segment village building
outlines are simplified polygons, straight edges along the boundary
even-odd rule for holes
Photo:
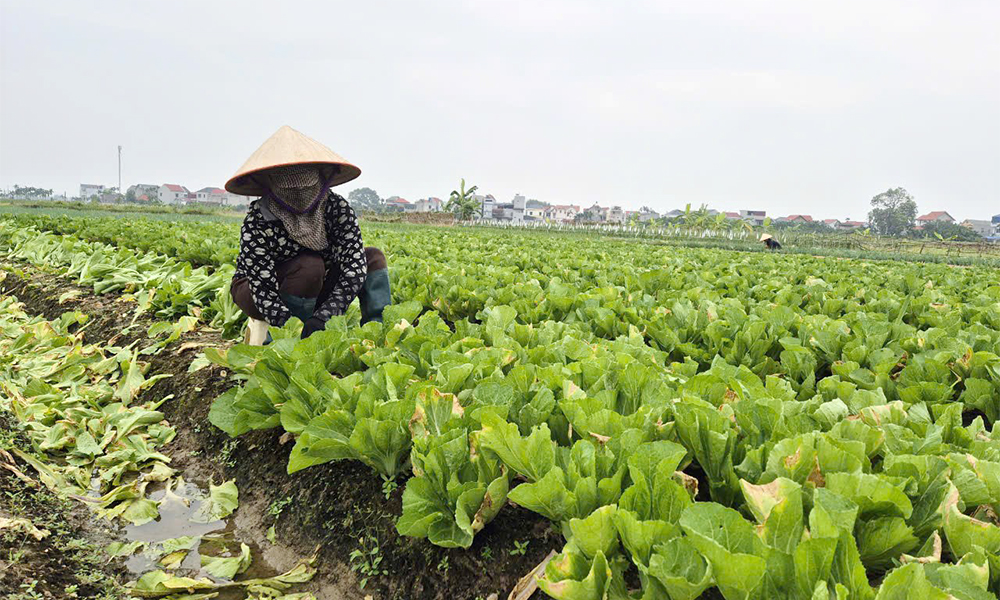
[[[937,222],[950,223],[955,224],[955,219],[945,211],[933,211],[921,216],[916,219],[918,225],[922,226]]]
[[[438,212],[442,210],[443,203],[440,198],[433,197],[419,200],[415,203],[415,212],[421,213],[434,212]]]
[[[572,223],[576,215],[581,212],[579,205],[555,205],[550,207],[546,215],[546,218],[557,222]]]
[[[849,219],[840,222],[838,229],[851,230],[868,227],[868,222],[849,220]]]
[[[994,231],[994,227],[992,222],[988,220],[966,219],[961,224],[961,226],[965,227],[984,237],[992,235]]]
[[[398,196],[393,196],[385,200],[385,207],[388,212],[413,212],[416,208],[414,204]]]
[[[638,218],[640,222],[648,222],[659,218],[660,215],[655,211],[644,207],[644,210],[640,210],[638,214]]]
[[[105,191],[105,186],[96,184],[81,184],[79,197],[83,200],[90,200],[91,198],[98,197]]]
[[[229,193],[223,189],[215,187],[206,187],[195,192],[195,200],[200,203],[223,205],[224,204],[225,196]]]
[[[135,184],[126,189],[126,199],[135,202],[150,202],[158,198],[159,185],[151,184]]]
[[[527,199],[525,206],[525,221],[534,221],[543,220],[545,217],[545,213],[549,205],[547,203],[534,199]]]
[[[749,210],[741,209],[739,212],[740,217],[744,220],[756,226],[762,226],[766,218],[766,211],[758,210]]]
[[[606,218],[607,222],[620,224],[625,223],[626,219],[625,211],[619,206],[613,206],[608,210]]]
[[[188,196],[191,192],[184,186],[176,184],[162,184],[158,190],[158,197],[161,203],[170,205],[183,204],[188,201]]]

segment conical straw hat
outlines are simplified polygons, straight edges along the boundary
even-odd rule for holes
[[[760,235],[760,241],[762,241],[762,242],[773,238],[772,237],[770,234],[765,234],[767,233]]]
[[[286,125],[282,127],[261,145],[237,171],[225,186],[226,191],[236,194],[250,196],[263,196],[267,190],[253,176],[272,168],[284,166],[310,164],[321,166],[333,166],[338,169],[330,184],[331,187],[353,180],[361,174],[360,169],[322,144]]]

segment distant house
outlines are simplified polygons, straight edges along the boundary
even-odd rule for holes
[[[555,205],[550,207],[547,215],[547,218],[557,221],[566,222],[572,222],[575,216],[581,212],[579,205]]]
[[[547,203],[534,199],[528,199],[525,204],[525,220],[540,220],[545,217],[545,213],[549,206]]]
[[[206,187],[195,192],[195,201],[203,203],[220,205],[224,204],[228,192],[223,189],[215,187]]]
[[[519,223],[525,221],[527,200],[522,194],[516,194],[510,202],[497,202],[494,196],[488,194],[484,196],[479,196],[482,208],[481,218],[488,220],[508,221]]]
[[[839,223],[838,229],[843,229],[850,230],[868,227],[868,223],[860,221],[845,220]]]
[[[725,218],[731,220],[740,220],[741,216],[739,212],[726,211],[724,214],[725,214]]]
[[[580,219],[587,223],[601,223],[606,222],[608,218],[609,208],[601,206],[595,202],[592,206],[582,209],[578,217]]]
[[[392,212],[410,212],[415,210],[415,206],[413,204],[406,200],[397,196],[393,196],[385,200],[386,210]]]
[[[494,209],[496,208],[497,202],[495,198],[492,194],[481,195],[477,194],[472,197],[480,204],[480,217],[483,219],[490,220],[494,218]]]
[[[88,200],[94,197],[100,197],[105,189],[105,185],[89,184],[80,184],[80,193],[79,197],[83,200]]]
[[[756,226],[762,226],[766,218],[766,211],[756,210],[747,210],[741,209],[739,212],[740,217],[744,220]]]
[[[626,219],[625,211],[619,206],[613,206],[608,210],[607,215],[607,222],[612,223],[624,223]]]
[[[160,186],[153,184],[134,184],[127,189],[126,193],[126,197],[131,196],[135,201],[142,202],[147,202],[158,197],[158,191]]]
[[[980,235],[984,237],[990,236],[994,231],[994,227],[991,221],[971,219],[966,219],[961,224],[961,226],[968,228]]]
[[[923,226],[935,222],[955,223],[955,219],[949,215],[946,211],[933,211],[917,218],[917,224]]]
[[[810,215],[805,215],[795,214],[793,215],[789,215],[785,220],[786,222],[795,223],[810,223],[814,221]]]
[[[673,219],[684,215],[685,211],[678,209],[674,209],[662,215],[667,219]]]
[[[841,224],[841,221],[837,219],[823,219],[823,223],[829,227],[836,229],[840,228]]]
[[[544,218],[546,210],[547,210],[549,206],[536,200],[528,200],[525,207],[525,218],[531,220],[540,220]]]
[[[504,219],[510,220],[514,222],[523,222],[525,217],[527,200],[523,195],[516,193],[509,206],[505,205],[504,208]]]
[[[638,216],[640,222],[647,222],[659,218],[660,215],[654,210],[649,209],[639,211]]]
[[[439,198],[433,197],[429,197],[429,198],[418,200],[415,206],[415,212],[423,213],[430,212],[439,212],[442,208],[442,202]]]
[[[184,204],[188,199],[190,192],[186,187],[176,184],[162,184],[158,190],[158,199],[164,204]]]
[[[215,187],[207,187],[201,189],[194,193],[188,195],[188,201],[190,201],[220,206],[241,207],[246,207],[249,203],[250,197],[230,193],[224,189]]]

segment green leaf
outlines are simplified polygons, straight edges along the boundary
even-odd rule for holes
[[[247,425],[237,425],[237,416],[241,410],[235,404],[241,388],[233,387],[226,392],[215,399],[210,408],[208,416],[210,423],[230,435],[230,437],[236,437],[244,433],[250,429]]]
[[[754,531],[753,526],[736,511],[715,503],[695,503],[684,511],[679,522],[688,539],[710,562],[718,587],[726,597],[744,600],[751,597],[764,578],[767,563],[764,557],[764,545]]]
[[[537,482],[554,467],[555,453],[548,426],[544,424],[533,429],[528,438],[521,437],[516,424],[507,422],[494,412],[485,410],[481,416],[483,426],[478,435],[479,445],[496,453],[503,463],[532,482]]]
[[[201,566],[204,571],[215,577],[226,579],[233,579],[236,575],[245,571],[251,565],[251,555],[250,548],[244,543],[240,543],[240,554],[232,557],[220,557],[201,555]]]
[[[856,531],[857,543],[862,562],[869,568],[875,568],[886,567],[903,554],[912,551],[920,545],[919,541],[913,534],[912,528],[900,517],[879,517],[867,521],[863,520],[859,524]]]
[[[753,485],[746,481],[741,481],[742,489],[749,508],[760,525],[759,531],[762,539],[767,545],[787,554],[792,554],[800,540],[804,529],[801,486],[790,479],[779,478],[770,483],[762,485]]]
[[[587,517],[582,519],[574,518],[569,520],[569,527],[572,534],[571,540],[589,559],[600,553],[606,556],[612,555],[618,546],[618,534],[615,525],[616,505],[608,505],[599,508]]]
[[[130,542],[111,542],[106,548],[106,552],[113,557],[126,556],[131,556],[138,550],[146,546],[146,542],[138,541],[132,541]]]
[[[206,578],[195,579],[187,577],[174,576],[158,569],[144,574],[135,582],[130,591],[133,595],[142,598],[157,598],[184,592],[191,593],[197,590],[210,590],[216,588],[216,584]]]
[[[831,491],[851,500],[858,505],[861,516],[897,516],[907,519],[912,513],[912,505],[906,494],[894,483],[879,475],[858,473],[831,473],[826,476],[826,488]]]
[[[949,595],[932,585],[927,579],[922,565],[911,563],[895,569],[886,576],[879,588],[876,600],[908,600],[919,597],[923,600],[949,600]]]
[[[825,583],[831,576],[837,543],[837,539],[827,538],[815,538],[813,539],[806,539],[799,543],[795,549],[793,557],[796,582],[799,592],[804,597],[812,594],[819,583]]]
[[[643,567],[648,566],[649,559],[653,546],[680,535],[680,530],[677,525],[657,520],[650,520],[644,521],[637,519],[635,513],[625,509],[619,508],[615,515],[615,522],[622,544],[636,565]]]
[[[612,571],[604,555],[600,552],[591,560],[587,560],[580,555],[568,556],[564,553],[551,559],[546,568],[545,576],[537,580],[539,589],[557,600],[603,600],[611,584]],[[584,576],[579,576],[579,567],[573,567],[571,572],[567,572],[566,561],[580,561],[591,566]]]
[[[554,521],[561,521],[567,514],[573,514],[576,503],[575,494],[568,490],[565,483],[565,475],[561,467],[552,467],[539,481],[532,483],[523,483],[514,488],[509,495],[510,501],[542,515]]]
[[[195,522],[206,523],[224,519],[234,512],[238,506],[238,491],[234,481],[231,480],[217,486],[210,483],[208,497],[202,500],[198,508],[190,519]]]
[[[672,600],[693,600],[699,597],[701,593],[713,584],[712,568],[691,542],[684,538],[676,537],[656,546],[649,560],[648,573],[659,581],[664,587]]]

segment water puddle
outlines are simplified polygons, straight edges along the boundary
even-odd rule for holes
[[[185,536],[201,536],[224,529],[227,521],[221,520],[202,524],[193,520],[196,515],[198,506],[208,495],[208,488],[189,481],[185,481],[168,493],[166,488],[154,490],[146,497],[159,503],[159,519],[137,526],[126,526],[124,535],[129,542],[136,541],[155,543],[163,540]]]
[[[205,578],[219,584],[250,579],[263,579],[278,576],[282,572],[267,560],[265,551],[253,542],[240,539],[235,523],[236,512],[224,519],[199,523],[199,508],[209,497],[209,486],[204,482],[179,480],[174,488],[162,486],[147,494],[147,498],[159,504],[159,516],[156,520],[137,526],[125,526],[122,531],[125,565],[135,579],[152,571],[160,570],[179,577]],[[237,600],[245,597],[245,590],[236,587],[218,590],[220,599]],[[212,566],[212,559],[227,559],[233,571],[232,576],[218,575],[219,570],[226,571],[225,567]]]

